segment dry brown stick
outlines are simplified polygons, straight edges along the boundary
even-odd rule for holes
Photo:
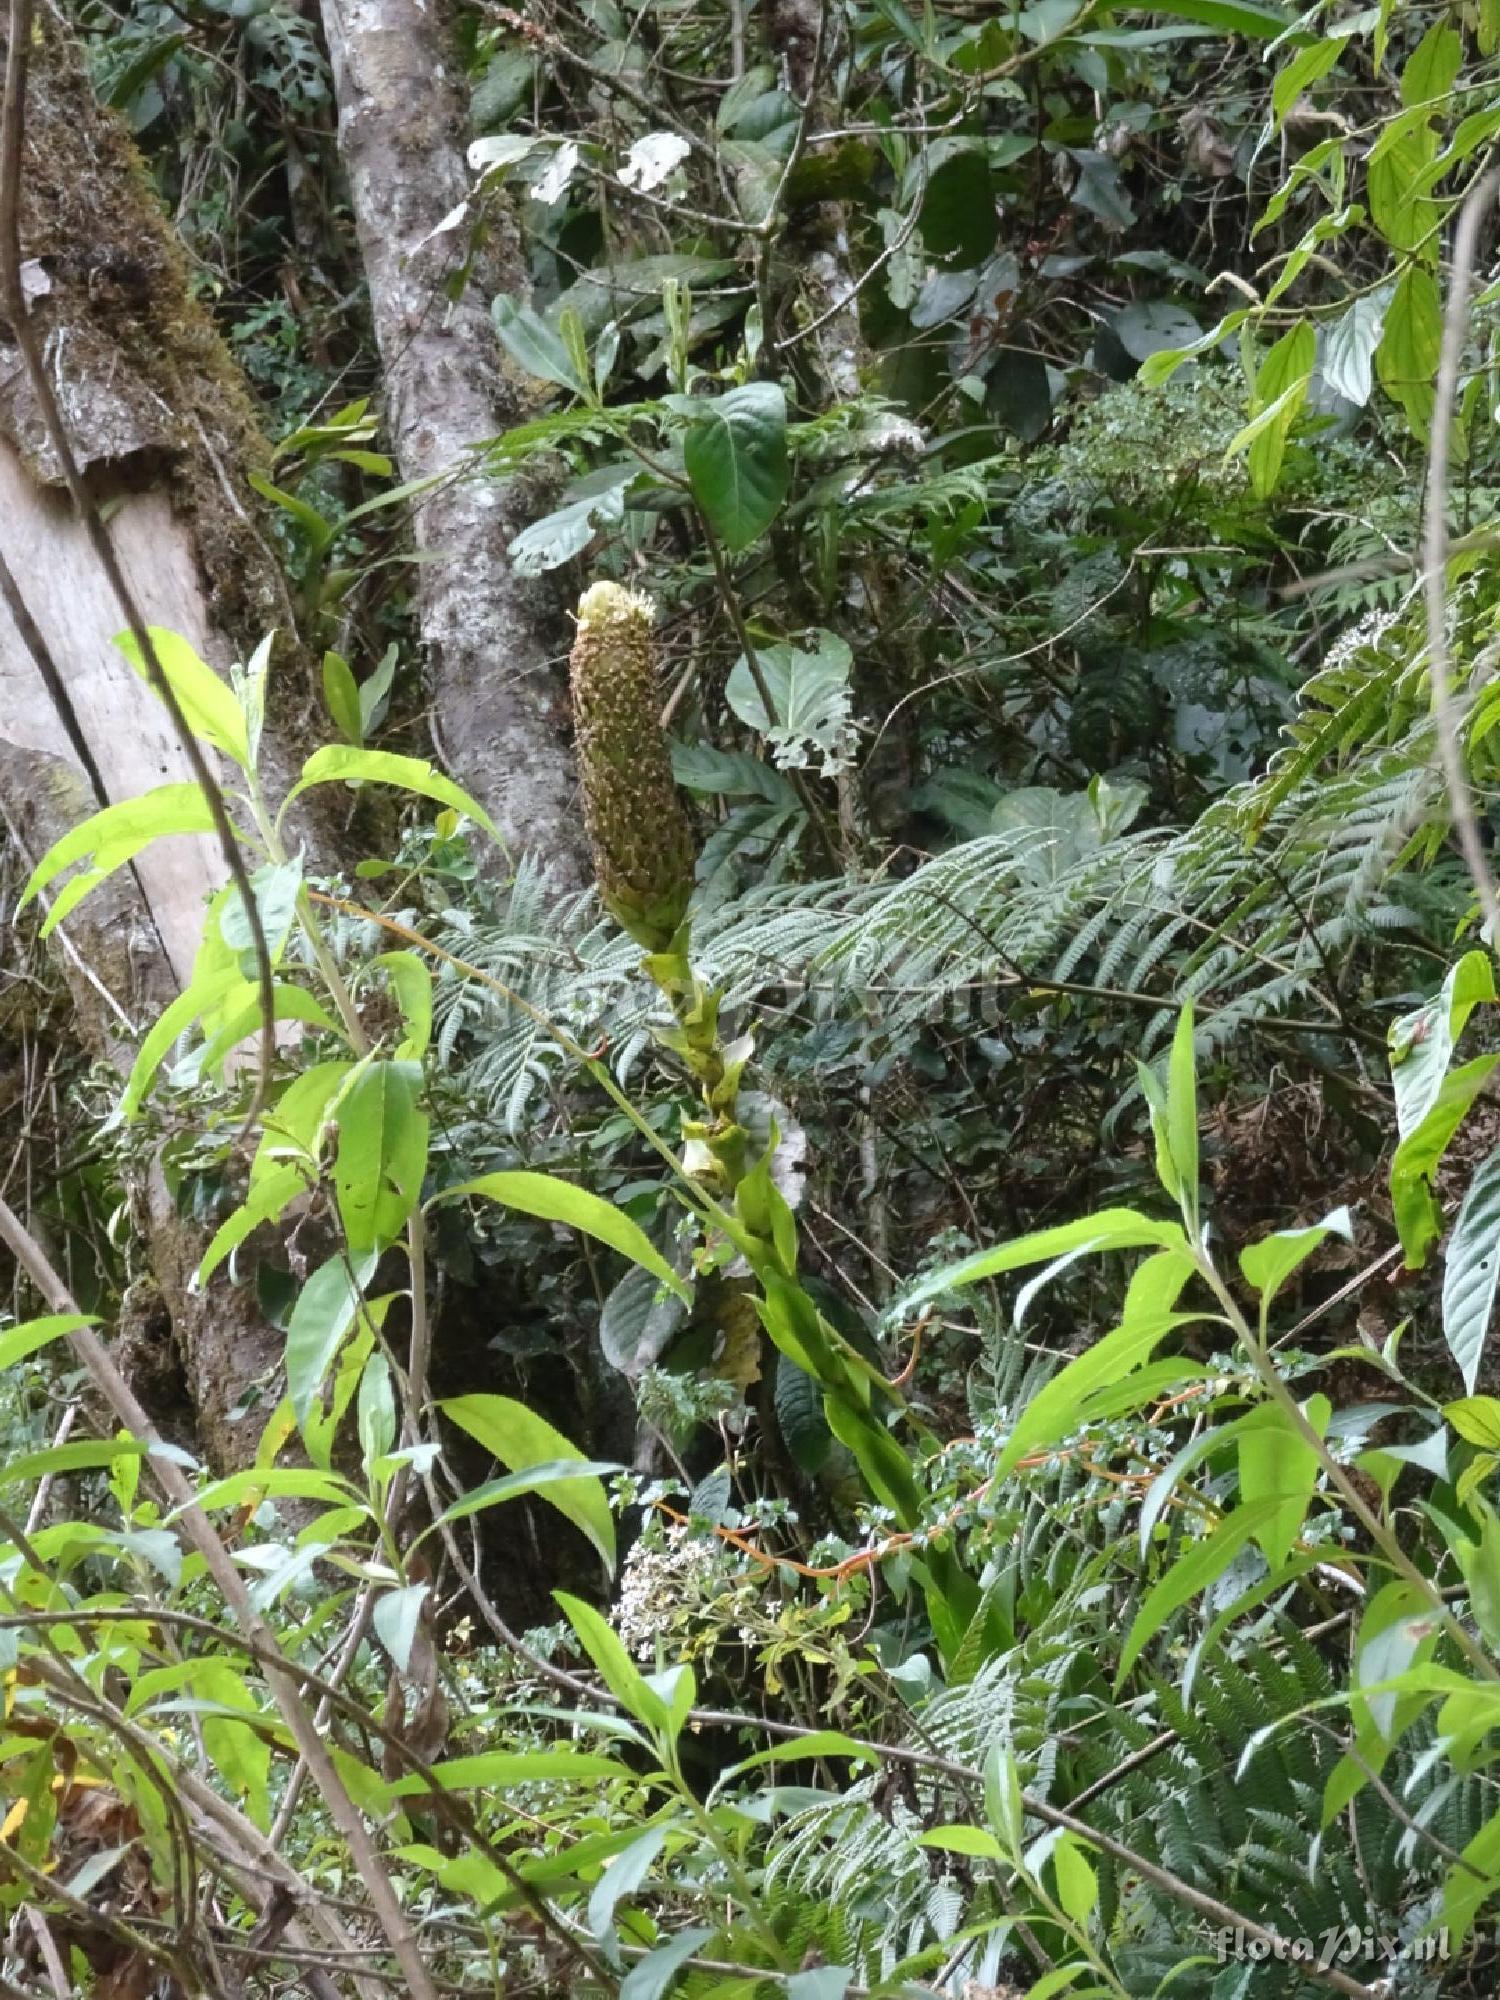
[[[81,472],[39,345],[21,275],[19,209],[25,134],[28,66],[33,24],[33,0],[9,0],[8,34],[0,118],[0,305],[11,323],[23,367],[74,506],[135,643],[148,682],[165,707],[194,779],[204,794],[228,874],[240,893],[252,941],[262,1013],[261,1064],[255,1111],[268,1086],[275,1049],[274,979],[270,952],[247,867],[221,787],[167,677],[151,633],[123,571],[107,527]]]
[[[242,1577],[176,1461],[161,1452],[161,1436],[96,1333],[86,1325],[69,1336],[75,1354],[127,1432],[147,1446],[153,1474],[178,1513],[182,1528],[243,1632],[262,1658],[268,1686],[340,1834],[347,1842],[355,1869],[366,1885],[373,1909],[410,1987],[412,2000],[438,2000],[415,1936],[378,1851],[301,1696],[292,1663],[285,1659],[274,1631],[256,1609]],[[80,1316],[77,1305],[41,1249],[7,1204],[0,1198],[0,1236],[53,1312]]]
[[[1453,411],[1469,320],[1469,297],[1480,221],[1500,182],[1500,169],[1490,168],[1474,183],[1463,203],[1454,238],[1448,298],[1431,430],[1423,555],[1429,667],[1440,759],[1458,843],[1477,893],[1491,950],[1500,952],[1500,897],[1483,845],[1459,737],[1447,647],[1447,490]]]

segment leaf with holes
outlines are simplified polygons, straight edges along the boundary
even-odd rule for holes
[[[854,736],[850,719],[852,652],[847,642],[821,627],[805,635],[809,649],[782,642],[757,648],[756,664],[773,712],[768,716],[761,686],[743,654],[732,670],[726,688],[726,700],[737,717],[766,738],[778,769],[806,767],[815,757],[824,776],[849,768]]]

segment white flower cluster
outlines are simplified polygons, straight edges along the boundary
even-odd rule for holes
[[[616,1627],[623,1642],[638,1659],[655,1660],[657,1641],[667,1632],[674,1614],[690,1607],[696,1600],[698,1586],[710,1579],[716,1554],[710,1541],[692,1535],[684,1525],[668,1528],[664,1544],[638,1540],[625,1558],[615,1616]]]

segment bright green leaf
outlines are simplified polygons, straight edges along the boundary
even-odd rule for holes
[[[779,385],[754,381],[729,391],[695,411],[684,445],[684,462],[694,495],[715,534],[732,553],[747,548],[769,525],[779,510],[789,485],[785,397]]]
[[[448,1418],[476,1440],[513,1473],[534,1475],[547,1468],[550,1476],[536,1479],[536,1491],[587,1536],[611,1568],[615,1559],[615,1528],[605,1491],[597,1478],[584,1469],[589,1462],[561,1433],[523,1403],[505,1396],[476,1394],[446,1400],[438,1406]],[[580,1469],[573,1479],[551,1478],[549,1469],[559,1461],[576,1461]]]
[[[604,1243],[654,1275],[675,1296],[689,1302],[690,1291],[631,1218],[609,1202],[556,1176],[524,1170],[503,1170],[442,1190],[436,1201],[479,1195],[537,1217],[576,1228]]]

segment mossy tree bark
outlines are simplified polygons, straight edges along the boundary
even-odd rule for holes
[[[49,21],[32,54],[20,212],[24,283],[71,443],[96,497],[109,504],[110,535],[145,619],[180,633],[220,671],[286,618],[284,585],[255,516],[243,475],[266,457],[247,391],[210,321],[190,296],[185,260],[122,126],[98,106],[76,52]],[[92,811],[190,776],[162,709],[113,643],[124,621],[75,517],[13,334],[0,322],[0,828],[28,864]],[[150,1275],[134,1291],[140,1386],[169,1430],[190,1431],[209,1462],[227,1469],[253,1454],[259,1424],[234,1414],[278,1363],[283,1339],[258,1311],[252,1289],[217,1281],[201,1296],[190,1289],[202,1228],[179,1215],[156,1157],[131,1169],[132,1204]],[[146,853],[87,898],[53,936],[74,1004],[73,1027],[87,1055],[123,1066],[143,1029],[189,978],[206,896],[222,881],[222,859],[211,840],[176,838]],[[308,710],[306,678],[293,647],[285,644],[266,748],[271,784],[297,759]]]

